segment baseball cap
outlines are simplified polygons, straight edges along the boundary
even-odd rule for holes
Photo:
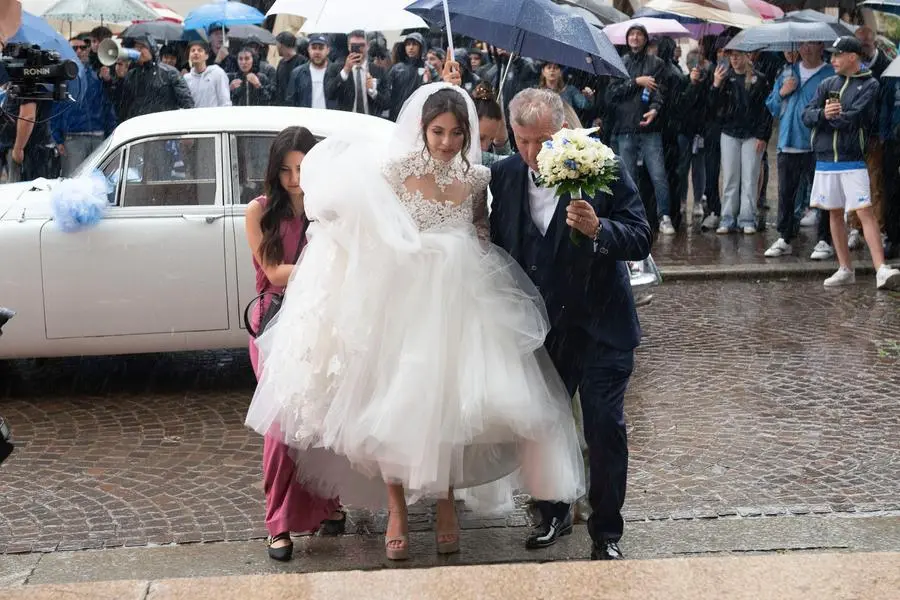
[[[309,45],[317,44],[330,45],[329,37],[324,34],[311,34],[308,39]]]
[[[861,42],[855,36],[843,36],[836,39],[834,43],[829,47],[825,50],[832,53],[854,53],[862,56],[863,50]]]

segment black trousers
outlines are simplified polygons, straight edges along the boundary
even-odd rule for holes
[[[721,216],[721,199],[719,189],[719,182],[721,166],[721,130],[717,127],[710,126],[707,131],[704,139],[706,166],[706,185],[705,194],[707,198],[707,204],[708,212]]]
[[[580,392],[585,437],[588,445],[590,477],[587,496],[593,512],[588,523],[589,534],[595,542],[621,539],[624,525],[621,512],[626,492],[628,452],[624,413],[624,397],[634,366],[634,352],[617,350],[597,343],[578,327],[564,330],[551,330],[545,344],[552,360],[572,396],[578,388]],[[541,501],[536,504],[545,520],[555,516],[562,518],[570,510],[570,505],[562,502]]]
[[[778,211],[778,224],[777,229],[781,237],[789,244],[799,231],[799,223],[796,210],[796,197],[804,183],[811,183],[815,168],[815,156],[812,152],[804,153],[777,153],[778,189],[779,198]]]
[[[894,140],[889,140],[884,142],[883,173],[884,191],[883,213],[885,232],[891,244],[900,244],[900,174],[898,170],[900,166],[900,141]]]

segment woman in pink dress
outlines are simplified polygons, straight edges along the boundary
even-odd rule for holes
[[[272,143],[265,180],[266,195],[249,202],[246,212],[246,234],[253,255],[257,294],[268,293],[279,294],[283,292],[306,240],[305,234],[308,223],[304,210],[304,198],[300,183],[300,166],[305,155],[318,141],[305,127],[289,127],[281,132]],[[346,517],[337,498],[325,499],[306,491],[298,480],[295,464],[286,445],[280,442],[278,432],[273,432],[264,438],[263,472],[266,501],[266,525],[269,535],[267,542],[269,556],[275,560],[290,561],[293,549],[290,533],[317,530],[321,524],[323,535],[343,534]],[[250,320],[254,330],[258,329],[261,317],[267,309],[271,296],[266,295],[255,306]],[[251,339],[249,347],[251,360],[257,380],[263,371],[255,341]]]

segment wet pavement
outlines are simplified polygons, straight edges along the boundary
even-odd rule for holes
[[[657,289],[653,304],[641,310],[645,339],[627,400],[631,462],[625,517],[636,528],[655,521],[672,522],[776,515],[889,516],[900,512],[900,410],[896,398],[900,383],[900,294],[876,293],[870,283],[826,291],[817,280],[676,282]],[[245,351],[15,362],[0,366],[0,411],[11,424],[18,449],[0,470],[0,554],[261,538],[265,535],[260,477],[261,440],[241,425],[254,386]],[[472,529],[525,525],[528,519],[521,509],[504,517],[485,519],[466,513],[462,526]],[[384,515],[355,514],[352,522],[362,532],[382,529]],[[422,505],[411,514],[413,530],[430,529],[431,509]]]

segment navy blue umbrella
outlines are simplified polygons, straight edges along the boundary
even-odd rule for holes
[[[567,66],[594,74],[628,78],[627,71],[615,48],[602,31],[588,23],[583,17],[573,15],[549,0],[446,0],[449,8],[450,24],[454,32],[483,41],[518,55]],[[443,0],[419,0],[405,9],[419,16],[433,26],[445,28]]]
[[[671,13],[664,12],[644,7],[642,7],[633,13],[633,18],[643,17],[662,18],[671,19],[683,24],[690,24],[695,25],[705,23],[702,19]]]

